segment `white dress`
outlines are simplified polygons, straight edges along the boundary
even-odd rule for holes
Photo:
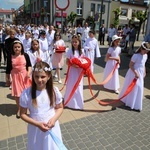
[[[36,93],[37,97],[36,96],[37,104],[37,108],[35,108],[32,104],[31,92],[31,88],[27,88],[29,89],[24,90],[20,98],[20,106],[21,106],[28,109],[30,113],[29,116],[35,120],[48,123],[49,119],[51,118],[55,115],[55,111],[54,107],[50,107],[50,102],[46,89],[42,91],[38,91],[37,89]],[[48,131],[46,132],[41,131],[38,127],[34,126],[35,125],[28,124],[28,129],[27,138],[28,136],[27,143],[27,150],[58,150],[58,148],[57,146],[51,137]],[[60,122],[56,121],[55,126],[51,129],[58,138],[62,141],[61,133],[59,123]],[[58,88],[55,87],[54,89],[56,97],[56,104],[58,104],[62,102],[62,96]]]
[[[134,62],[134,67],[137,72],[138,72],[139,76],[139,78],[138,78],[135,86],[131,92],[125,97],[121,100],[121,101],[125,103],[125,105],[130,107],[131,109],[142,110],[143,95],[144,85],[144,77],[145,69],[145,65],[147,58],[147,54],[143,55],[142,55],[139,53],[132,55],[131,61]],[[134,72],[130,69],[129,69],[125,77],[125,79],[123,87],[119,95],[119,99],[124,94],[127,88],[132,81],[135,77],[135,76]]]
[[[84,100],[83,99],[83,77],[82,77],[80,82],[76,90],[68,104],[66,106],[70,108],[77,109],[83,109]],[[82,70],[81,68],[72,67],[71,65],[70,70],[68,74],[68,78],[66,86],[66,89],[64,97],[64,103],[66,102],[73,88],[74,87],[77,80]],[[69,59],[76,57],[78,58],[80,57],[79,55],[79,51],[77,50],[75,50],[75,52],[74,56],[71,49],[69,49],[66,54],[66,57]]]
[[[119,66],[115,71],[113,76],[112,77],[104,86],[104,88],[111,90],[118,90],[120,86],[119,79],[119,74],[118,70]],[[108,60],[106,63],[104,70],[104,76],[103,80],[105,80],[111,72],[116,64],[117,62],[114,60]],[[112,47],[110,47],[107,52],[108,53],[112,56],[110,57],[119,57],[120,53],[121,53],[121,49],[120,47],[116,47],[115,49]]]
[[[97,39],[94,37],[95,38],[91,38],[89,37],[85,42],[83,46],[84,46],[85,53],[86,57],[88,57],[91,61],[91,70],[93,73],[94,69],[94,62],[95,56],[96,58],[101,57],[100,51]]]

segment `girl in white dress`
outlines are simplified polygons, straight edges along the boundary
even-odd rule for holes
[[[64,97],[64,103],[66,102],[75,84],[78,79],[80,74],[82,71],[82,69],[77,66],[78,65],[75,65],[75,64],[70,67],[70,70],[68,74],[68,78],[66,86],[66,91]],[[83,109],[84,100],[83,99],[83,76],[75,92],[70,100],[67,104],[66,106],[73,109]],[[83,56],[83,53],[81,47],[81,41],[79,37],[75,35],[73,35],[72,40],[72,49],[69,49],[66,54],[66,63],[68,66],[69,60],[70,59],[75,58],[73,57],[79,58]]]
[[[28,51],[27,52],[28,56],[29,55],[32,66],[33,67],[36,63],[37,62],[43,60],[44,60],[44,55],[42,51],[40,50],[39,43],[38,39],[33,39],[31,43],[31,49]]]
[[[27,138],[28,136],[27,145],[27,150],[59,150],[53,139],[49,133],[49,129],[50,130],[62,141],[61,133],[59,124],[58,119],[61,115],[63,111],[62,96],[58,89],[59,88],[53,87],[53,83],[51,69],[47,63],[41,61],[36,63],[33,69],[32,80],[32,87],[25,89],[21,95],[20,100],[20,107],[21,105],[20,115],[23,120],[28,123],[28,129]],[[27,115],[27,110],[29,110],[29,115]]]
[[[84,46],[85,54],[89,59],[90,57],[91,63],[91,70],[93,74],[94,71],[94,61],[96,57],[96,59],[100,57],[101,57],[100,51],[97,39],[95,37],[95,31],[90,30],[89,33],[89,38],[87,39],[86,40],[83,46]]]
[[[44,53],[43,52],[40,48],[39,44],[39,40],[37,39],[33,39],[31,43],[31,48],[28,52],[27,50],[27,53],[29,55],[32,66],[33,67],[34,66],[36,62],[43,61],[49,64],[51,69],[52,67],[51,59],[47,57],[47,55],[48,54]]]
[[[125,105],[131,107],[129,108],[134,109],[140,111],[142,110],[143,95],[144,85],[144,78],[146,74],[146,71],[145,64],[148,56],[147,55],[148,51],[150,51],[150,43],[144,42],[143,42],[140,47],[134,55],[132,57],[129,66],[130,67],[125,77],[125,79],[123,87],[120,93],[119,98],[123,96],[123,95],[127,89],[127,88],[134,78],[137,78],[137,81],[135,86],[131,92],[125,97],[121,100]]]
[[[108,50],[106,56],[106,64],[104,70],[104,80],[108,77],[114,67],[115,67],[116,63],[119,63],[120,65],[120,59],[121,47],[120,49],[119,44],[121,37],[119,37],[116,35],[115,34],[112,38],[112,42],[111,45]],[[119,94],[119,91],[118,90],[120,86],[119,79],[118,66],[118,69],[117,67],[111,79],[105,84],[104,83],[104,88],[111,90],[115,90],[113,91],[117,94]]]

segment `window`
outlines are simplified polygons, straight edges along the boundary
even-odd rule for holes
[[[127,18],[127,14],[128,10],[126,9],[121,9],[121,16],[126,16]]]
[[[6,18],[9,18],[10,20],[10,15],[8,14],[7,13]]]
[[[98,4],[97,7],[97,12],[100,13],[101,13],[101,4]],[[105,13],[105,5],[103,5],[102,12],[103,13]]]
[[[94,12],[95,12],[95,4],[93,3],[91,3],[91,11]]]
[[[101,11],[101,4],[98,4],[97,7],[97,12],[100,13]]]
[[[40,10],[40,4],[39,0],[37,0],[37,10]]]
[[[48,1],[46,0],[44,2],[44,8],[47,8],[48,6]]]
[[[82,7],[83,7],[81,2],[78,2],[77,5],[77,15],[80,15],[81,17],[82,13]]]

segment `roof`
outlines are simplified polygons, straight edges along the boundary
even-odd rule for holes
[[[12,13],[12,10],[10,10],[0,9],[0,13]]]

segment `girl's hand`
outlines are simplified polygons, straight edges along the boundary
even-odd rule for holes
[[[9,86],[11,85],[11,84],[10,80],[6,80],[6,84],[4,85]]]
[[[27,72],[27,76],[25,77],[30,78],[30,74],[31,73]]]
[[[139,78],[139,73],[138,75],[137,71],[135,71],[135,78]]]
[[[37,57],[36,62],[40,62],[41,60],[41,58],[39,57]]]
[[[57,122],[53,119],[55,118],[51,118],[48,122],[47,125],[49,128],[53,128],[55,126],[55,122]]]
[[[79,68],[79,66],[74,64],[72,66],[76,68]]]
[[[38,125],[38,127],[41,131],[45,132],[49,130],[50,129],[46,123],[42,122],[41,121]]]

